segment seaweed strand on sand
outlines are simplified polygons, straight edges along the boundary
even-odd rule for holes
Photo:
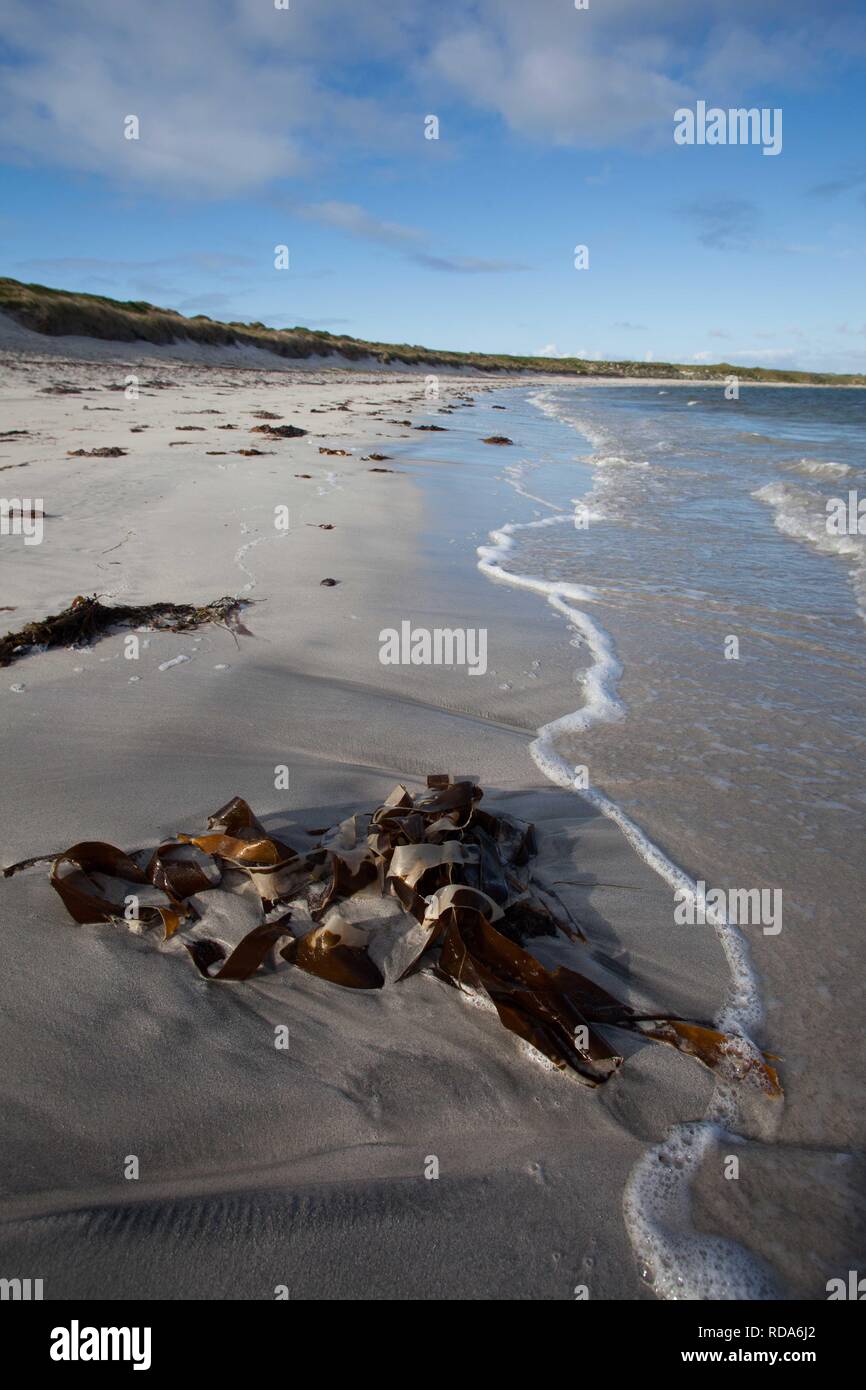
[[[8,666],[34,649],[73,645],[90,642],[118,626],[145,626],[173,631],[187,631],[209,623],[219,624],[234,632],[247,633],[239,618],[240,611],[249,601],[227,596],[203,605],[181,604],[166,602],[137,605],[103,604],[98,595],[86,596],[78,595],[62,612],[28,623],[23,628],[0,637],[0,666]]]

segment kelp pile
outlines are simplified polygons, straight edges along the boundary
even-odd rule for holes
[[[59,613],[27,624],[16,632],[0,637],[0,666],[7,666],[31,649],[87,644],[116,626],[143,626],[174,631],[187,631],[208,623],[217,623],[236,631],[246,632],[238,617],[245,601],[227,595],[206,605],[163,603],[136,605],[105,605],[95,596],[77,596],[68,607]]]
[[[334,827],[304,832],[317,843],[301,852],[268,833],[243,799],[235,797],[209,818],[205,833],[181,834],[151,850],[127,854],[107,843],[83,842],[53,858],[50,881],[76,923],[119,923],[182,941],[197,970],[209,981],[244,981],[266,964],[284,963],[345,988],[376,989],[398,984],[424,968],[455,989],[487,995],[504,1026],[562,1069],[571,1069],[590,1086],[605,1082],[624,1060],[608,1036],[612,1028],[667,1043],[711,1066],[741,1077],[749,1073],[770,1095],[781,1091],[774,1069],[742,1039],[727,1036],[702,1023],[666,1014],[640,1014],[586,975],[564,965],[548,970],[525,945],[540,936],[567,939],[590,960],[587,940],[558,897],[532,875],[536,844],[533,826],[480,808],[483,791],[471,782],[433,776],[425,793],[414,796],[400,784],[373,813],[354,815]],[[232,948],[202,933],[208,892],[244,890],[249,882],[256,888],[262,920]]]

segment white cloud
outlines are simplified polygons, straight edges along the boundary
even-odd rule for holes
[[[4,45],[13,60],[1,64],[0,151],[8,158],[106,175],[123,183],[210,196],[232,196],[308,170],[315,152],[367,143],[383,148],[396,122],[377,99],[355,96],[332,83],[333,58],[360,26],[356,7],[343,0],[326,0],[322,7],[278,11],[266,3],[232,0],[215,5],[209,0],[149,0],[143,5],[118,4],[115,0],[80,0],[71,6],[58,0],[0,0]],[[365,14],[384,52],[399,38]],[[123,126],[127,114],[140,118],[140,139],[125,140]],[[342,13],[345,24],[327,28]]]
[[[337,228],[355,236],[392,246],[404,247],[423,242],[425,234],[418,229],[380,219],[356,204],[331,200],[302,207],[300,211],[305,217]]]
[[[421,114],[454,97],[500,116],[517,133],[550,142],[595,148],[671,137],[673,110],[698,94],[738,101],[772,78],[778,86],[808,82],[833,55],[863,48],[863,24],[848,15],[827,15],[807,0],[787,0],[783,8],[753,0],[668,0],[660,7],[637,0],[606,0],[581,13],[566,0],[440,0],[395,0],[377,5],[348,0],[293,0],[289,10],[276,10],[270,0],[150,0],[138,5],[109,0],[0,0],[3,38],[0,150],[12,159],[112,177],[122,183],[212,196],[233,195],[301,174],[355,148],[381,158],[396,149],[419,148]],[[124,140],[122,122],[129,113],[141,118],[141,140]]]

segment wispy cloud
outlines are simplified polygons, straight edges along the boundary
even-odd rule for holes
[[[692,202],[682,207],[681,211],[696,225],[698,240],[707,247],[720,250],[730,250],[743,249],[751,244],[758,221],[758,210],[754,203],[746,199],[719,197],[706,197]]]
[[[400,248],[423,243],[426,235],[418,229],[378,218],[357,204],[332,200],[303,206],[299,210],[302,216],[339,229],[351,235],[381,244]]]
[[[496,260],[462,256],[439,256],[427,253],[416,253],[412,259],[430,269],[441,272],[460,274],[485,274],[524,271],[530,269],[526,264],[505,260]]]
[[[34,271],[48,270],[54,273],[92,273],[107,276],[123,276],[135,273],[169,269],[196,269],[207,272],[222,274],[239,269],[248,269],[254,267],[256,263],[252,257],[237,254],[213,253],[194,251],[148,260],[126,260],[99,258],[67,257],[27,259],[18,263],[16,268]]]
[[[860,192],[866,200],[866,166],[850,167],[841,172],[836,178],[819,183],[811,187],[809,191],[812,196],[824,200],[829,200],[849,192]]]
[[[413,262],[436,272],[470,275],[522,271],[529,268],[520,263],[502,259],[493,259],[459,255],[437,254],[429,249],[431,239],[428,233],[420,229],[382,219],[357,204],[337,201],[328,201],[298,206],[295,210],[303,217],[335,228],[351,236],[376,243],[400,251]]]

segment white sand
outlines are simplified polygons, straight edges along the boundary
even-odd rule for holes
[[[386,420],[435,419],[417,377],[305,369],[273,373],[152,361],[134,366],[143,384],[136,403],[111,390],[127,375],[119,364],[11,354],[2,361],[3,428],[31,432],[0,444],[2,495],[44,499],[45,538],[39,547],[2,537],[2,617],[10,629],[96,590],[110,601],[206,601],[234,592],[261,601],[246,613],[251,638],[208,627],[192,634],[143,633],[140,659],[125,660],[122,632],[83,650],[34,654],[2,671],[4,755],[2,863],[94,838],[132,848],[200,825],[233,794],[243,795],[271,828],[320,826],[378,802],[398,778],[417,788],[431,770],[476,776],[494,803],[538,824],[541,870],[574,910],[630,995],[691,1016],[711,1017],[729,982],[720,947],[706,934],[672,937],[670,893],[605,818],[542,780],[526,750],[537,725],[573,706],[574,653],[532,596],[490,585],[475,569],[474,545],[505,513],[496,491],[482,495],[456,467],[395,458],[378,474],[361,457],[428,437]],[[583,1283],[593,1298],[648,1298],[621,1209],[629,1172],[674,1123],[703,1117],[711,1089],[709,1073],[665,1047],[642,1046],[607,1087],[593,1092],[549,1068],[486,1012],[425,973],[384,992],[345,991],[295,971],[261,975],[240,986],[207,985],[182,955],[110,927],[74,927],[39,868],[0,883],[5,967],[2,978],[2,1272],[45,1279],[46,1297],[269,1298],[280,1284],[294,1297],[567,1298]],[[491,669],[486,676],[379,664],[378,631],[407,617],[431,626],[486,625]],[[307,438],[273,442],[247,431],[262,407],[312,432]],[[726,1230],[726,1185],[717,1161],[701,1176],[723,1210],[713,1228]],[[68,459],[68,449],[125,446],[122,459]],[[58,381],[86,387],[81,396],[42,393]],[[289,1025],[289,1053],[274,1050],[273,1028]],[[441,378],[441,406],[468,386]],[[274,507],[290,507],[290,532],[274,529]],[[265,457],[208,456],[255,444]],[[290,790],[275,791],[274,767],[289,766]],[[128,1154],[141,1161],[138,1181],[123,1179]],[[440,1179],[424,1179],[427,1156],[439,1157]],[[351,458],[320,456],[318,447],[351,448]]]

